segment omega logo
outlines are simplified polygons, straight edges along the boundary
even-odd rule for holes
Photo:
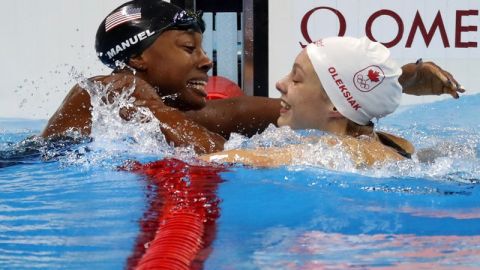
[[[450,42],[442,15],[441,11],[438,11],[431,26],[427,28],[418,9],[406,37],[405,48],[411,48],[414,40],[419,32],[427,48],[435,35],[440,35],[441,40],[445,48],[451,47]],[[404,37],[405,31],[405,24],[399,14],[394,11],[387,9],[382,9],[375,12],[368,17],[365,27],[365,35],[373,41],[377,41],[372,32],[372,27],[377,19],[383,16],[387,16],[393,19],[397,27],[391,30],[397,35],[391,40],[382,42],[386,47],[390,48],[398,45]],[[477,32],[477,25],[463,25],[462,18],[468,16],[478,16],[479,10],[456,10],[454,46],[456,48],[478,48],[477,41],[466,41],[462,40],[462,33],[469,32]],[[344,36],[347,28],[347,21],[344,15],[338,9],[324,6],[311,9],[303,16],[300,27],[303,36],[307,44],[313,42],[307,27],[312,14],[318,11],[323,10],[333,13],[338,19],[340,25],[337,36]],[[303,49],[306,44],[299,42]],[[314,37],[315,40],[320,37]]]

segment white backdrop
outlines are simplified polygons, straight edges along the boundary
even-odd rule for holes
[[[109,12],[127,0],[16,0],[2,3],[4,23],[0,24],[1,44],[0,56],[4,64],[0,67],[3,80],[0,90],[0,118],[15,118],[48,119],[59,106],[67,93],[75,83],[71,76],[72,69],[76,72],[88,77],[101,74],[106,74],[110,72],[97,58],[94,48],[95,36],[98,25]],[[217,14],[217,36],[221,36],[222,43],[217,44],[217,56],[222,58],[217,65],[218,74],[237,81],[237,37],[243,37],[237,34],[236,13]],[[205,48],[211,57],[214,44],[214,37],[211,31],[205,34]],[[212,13],[206,16],[208,30],[212,28]]]
[[[2,2],[4,23],[0,24],[1,45],[0,56],[3,62],[1,67],[2,83],[0,90],[0,117],[14,117],[47,119],[57,108],[73,84],[70,73],[72,67],[86,76],[90,76],[110,72],[97,59],[94,49],[94,40],[97,26],[108,12],[125,1],[121,0],[17,0]],[[472,26],[477,27],[475,31],[460,33],[462,42],[479,42],[479,17],[480,0],[386,0],[382,1],[368,0],[317,0],[313,1],[287,0],[270,0],[269,29],[270,34],[269,67],[270,96],[278,96],[274,86],[275,81],[289,72],[295,56],[300,50],[300,43],[306,42],[301,30],[301,22],[307,12],[317,7],[326,7],[338,10],[346,20],[346,35],[359,36],[364,35],[366,22],[377,10],[388,9],[399,15],[404,26],[404,32],[398,44],[392,48],[393,54],[400,63],[413,62],[420,56],[426,60],[433,60],[453,73],[471,93],[479,92],[477,87],[480,83],[480,51],[478,46],[470,48],[457,48],[455,44],[458,16],[458,11],[470,11],[470,15],[465,15],[460,18],[460,25],[465,27]],[[312,40],[327,36],[337,35],[339,30],[339,18],[330,10],[323,9],[312,12],[307,24],[307,32]],[[421,34],[417,30],[411,48],[405,48],[414,17],[417,11],[429,30],[435,17],[440,12],[450,47],[445,49],[440,33],[437,29],[428,48]],[[372,24],[372,33],[379,41],[391,41],[398,32],[398,26],[393,18],[388,16],[379,16]],[[430,101],[432,98],[406,98],[405,103]]]
[[[0,52],[2,81],[0,88],[0,117],[13,117],[46,119],[56,110],[66,94],[74,84],[69,73],[72,67],[86,76],[110,72],[97,59],[94,48],[94,41],[97,28],[102,19],[113,9],[126,1],[120,0],[17,0],[13,1],[2,1],[2,24],[0,24],[1,48]]]
[[[369,29],[373,37],[382,42],[392,42],[392,55],[401,64],[412,62],[421,57],[426,61],[432,60],[451,72],[467,89],[469,93],[478,93],[480,82],[480,43],[479,34],[480,18],[479,14],[480,0],[385,0],[381,1],[373,0],[318,0],[310,1],[288,0],[269,0],[269,72],[270,96],[279,97],[278,91],[274,87],[275,82],[290,71],[295,57],[301,50],[300,43],[307,44],[306,37],[314,41],[324,37],[339,35],[340,28],[345,27],[345,35],[357,37],[365,36]],[[411,35],[412,26],[417,15],[417,22],[422,21],[427,33],[431,29],[436,17],[439,26],[433,33],[428,46],[418,27]],[[408,104],[438,100],[438,98],[410,97],[404,95],[403,104]],[[302,19],[304,23],[302,34]],[[403,25],[403,34],[400,30]],[[372,23],[368,24],[369,18]]]

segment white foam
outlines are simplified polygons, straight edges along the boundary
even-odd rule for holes
[[[407,130],[402,133],[397,130],[387,130],[393,133],[408,138],[415,144],[420,146],[411,159],[377,164],[372,167],[357,167],[349,154],[344,149],[340,142],[333,146],[322,140],[315,140],[310,138],[317,136],[325,136],[325,133],[314,131],[294,131],[287,127],[276,128],[272,124],[262,133],[249,138],[236,134],[232,135],[226,145],[226,149],[235,149],[239,148],[248,149],[260,147],[281,147],[295,144],[300,150],[294,158],[293,162],[288,166],[289,170],[297,170],[317,168],[349,173],[354,173],[371,177],[386,178],[408,177],[455,181],[465,183],[480,182],[480,163],[478,149],[480,138],[478,134],[470,133],[466,130],[454,130],[463,136],[446,137],[441,134],[452,129],[446,128],[427,135],[417,130]],[[306,137],[310,137],[308,144],[304,142]]]
[[[194,155],[193,150],[189,148],[174,148],[168,144],[160,128],[161,124],[159,121],[148,108],[134,106],[135,99],[132,95],[134,87],[124,89],[120,94],[116,95],[109,94],[109,90],[110,85],[103,85],[97,82],[93,82],[89,80],[81,74],[72,69],[71,73],[78,84],[90,94],[92,109],[92,122],[91,137],[93,141],[87,145],[85,145],[83,150],[79,148],[75,153],[71,153],[62,161],[72,164],[80,164],[88,166],[99,164],[114,164],[119,162],[111,162],[116,161],[124,160],[128,157],[134,158],[138,156],[143,157],[150,156],[159,159],[166,156],[178,156],[183,158],[187,158]],[[128,121],[122,118],[120,115],[121,110],[136,107],[136,111]],[[110,98],[106,98],[108,94]]]

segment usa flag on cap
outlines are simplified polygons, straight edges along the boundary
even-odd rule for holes
[[[105,24],[105,28],[107,32],[112,29],[119,25],[123,24],[123,23],[141,18],[141,8],[139,8],[125,7],[118,11],[113,13],[106,18]]]

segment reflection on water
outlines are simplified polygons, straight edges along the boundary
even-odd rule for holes
[[[409,178],[382,178],[340,173],[310,167],[286,169],[255,170],[241,167],[222,175],[225,181],[220,188],[218,197],[222,198],[219,232],[215,244],[215,249],[207,265],[207,269],[377,269],[477,269],[480,265],[480,184]],[[227,262],[237,267],[227,268]]]
[[[368,268],[381,269],[477,269],[480,265],[480,236],[429,236],[384,234],[364,235],[366,234],[353,235],[334,233],[327,233],[319,231],[311,231],[300,233],[290,232],[283,229],[278,229],[283,236],[281,240],[274,244],[265,247],[255,252],[253,256],[254,263],[258,269],[349,269],[354,268],[364,269]],[[273,230],[268,232],[267,239],[278,232]]]

